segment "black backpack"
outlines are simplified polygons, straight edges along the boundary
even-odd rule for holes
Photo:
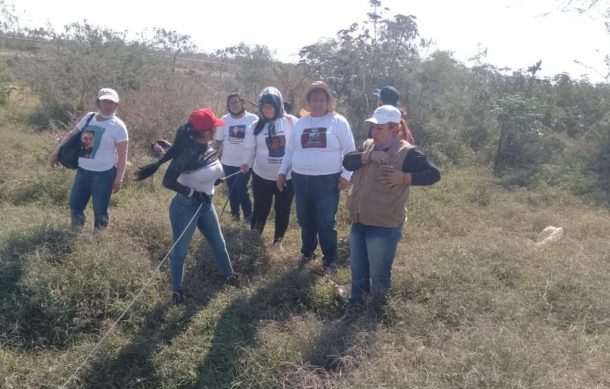
[[[73,135],[69,140],[60,147],[58,155],[58,159],[61,164],[65,167],[69,169],[77,169],[78,165],[78,159],[80,154],[81,148],[81,134],[79,133]],[[95,115],[95,113],[92,113],[87,120],[81,132],[87,127]]]

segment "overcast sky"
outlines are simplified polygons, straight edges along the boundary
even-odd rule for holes
[[[22,26],[43,26],[49,23],[56,28],[73,22],[86,20],[90,23],[120,31],[127,30],[131,33],[151,32],[154,27],[161,27],[189,35],[202,51],[208,52],[243,42],[250,44],[265,44],[273,50],[277,58],[284,61],[297,62],[299,48],[325,38],[334,37],[339,29],[364,20],[370,8],[367,0],[266,0],[198,1],[176,0],[156,3],[124,0],[106,0],[95,2],[85,2],[81,0],[20,0],[12,2]],[[588,73],[591,80],[598,81],[609,72],[603,58],[610,53],[610,34],[605,30],[604,17],[610,6],[610,0],[599,0],[594,8],[583,14],[576,12],[563,12],[561,6],[570,0],[409,0],[382,0],[382,5],[390,8],[391,16],[398,13],[415,15],[422,37],[433,40],[438,48],[452,51],[457,59],[464,61],[473,56],[482,48],[488,49],[487,61],[499,67],[524,69],[542,59],[542,71],[545,76],[568,71],[574,78]]]

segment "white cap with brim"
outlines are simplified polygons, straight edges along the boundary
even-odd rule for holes
[[[374,124],[399,123],[401,119],[401,113],[399,109],[391,105],[382,105],[375,110],[373,116],[365,121],[366,122]]]
[[[118,94],[114,89],[108,88],[103,88],[98,91],[97,96],[97,100],[108,100],[112,101],[116,103],[119,103],[119,98]]]

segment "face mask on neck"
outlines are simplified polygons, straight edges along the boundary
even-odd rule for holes
[[[397,142],[401,139],[400,138],[397,133],[392,136],[392,137],[385,142],[381,144],[375,144],[374,147],[377,150],[386,150],[392,146]]]
[[[101,111],[98,111],[98,114],[105,119],[110,119],[114,117],[116,113],[116,111],[115,111],[108,115],[103,114]]]

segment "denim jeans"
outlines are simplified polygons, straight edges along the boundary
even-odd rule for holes
[[[281,241],[289,225],[290,211],[292,202],[294,195],[292,180],[287,180],[284,190],[280,192],[277,188],[276,181],[267,180],[253,173],[252,178],[252,188],[254,200],[254,206],[252,215],[251,228],[258,231],[262,234],[273,202],[274,203],[275,219],[275,225],[274,242]]]
[[[84,211],[91,197],[92,198],[94,215],[94,228],[99,229],[105,228],[108,224],[109,218],[109,213],[108,209],[112,192],[112,188],[116,173],[116,168],[114,167],[106,171],[98,172],[78,168],[74,180],[71,190],[69,201],[69,205],[71,212],[71,220],[73,228],[81,228],[85,222],[85,216]]]
[[[305,256],[312,256],[319,240],[323,255],[323,264],[331,264],[336,260],[337,254],[336,214],[339,201],[339,194],[338,183],[339,173],[319,176],[303,175],[292,172],[292,178],[296,201],[297,219],[301,229],[302,246],[301,253]]]
[[[229,196],[232,217],[239,220],[240,212],[240,206],[245,219],[250,219],[252,214],[252,204],[248,192],[248,183],[251,174],[251,170],[246,174],[237,174],[226,179],[227,188]],[[222,164],[225,175],[225,177],[240,171],[239,167],[230,166]]]
[[[351,228],[350,241],[350,265],[352,276],[352,283],[350,304],[360,304],[364,302],[366,295],[370,293],[372,298],[382,299],[387,293],[391,286],[391,269],[395,256],[398,243],[402,236],[402,226],[393,228],[370,226],[358,223],[354,223]]]
[[[227,250],[224,238],[222,234],[215,209],[212,203],[204,203],[192,223],[188,225],[201,203],[193,199],[178,193],[171,201],[169,209],[169,214],[173,237],[174,242],[184,233],[172,251],[170,267],[173,292],[181,292],[184,272],[184,263],[196,226],[206,239],[214,253],[216,262],[221,269],[226,278],[234,274]]]

